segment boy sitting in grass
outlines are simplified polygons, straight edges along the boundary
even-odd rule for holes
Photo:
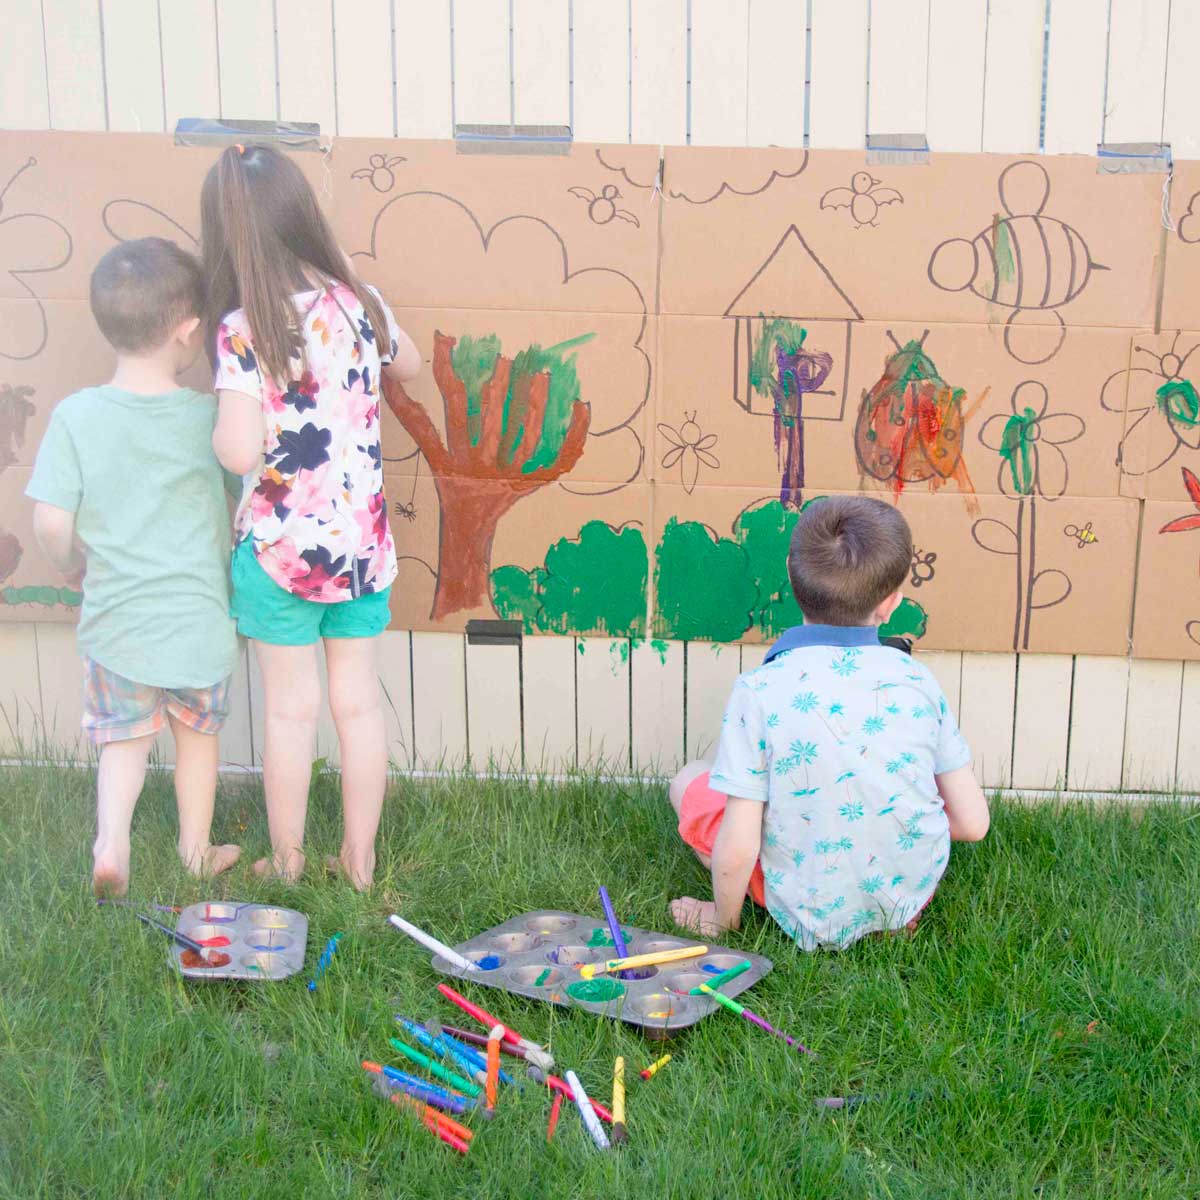
[[[46,557],[69,578],[82,578],[83,601],[77,637],[84,656],[84,731],[100,750],[93,885],[98,894],[125,894],[129,878],[131,820],[155,737],[168,722],[176,745],[175,783],[180,823],[178,849],[186,867],[195,874],[221,872],[238,860],[238,846],[209,844],[218,766],[217,734],[226,717],[236,641],[229,605],[230,526],[221,471],[211,446],[216,398],[179,386],[175,376],[197,356],[204,286],[199,261],[169,241],[149,238],[123,243],[103,256],[91,278],[90,303],[98,326],[117,354],[112,382],[75,393],[60,402],[51,417],[26,494],[35,501],[34,530]]]
[[[888,503],[861,496],[837,496],[809,505],[798,518],[788,556],[789,578],[806,623],[789,630],[774,644],[761,666],[739,676],[727,707],[715,763],[690,762],[671,783],[670,795],[684,840],[712,872],[714,901],[685,897],[671,902],[674,920],[707,936],[738,926],[746,890],[802,948],[845,947],[872,932],[913,928],[947,867],[951,840],[978,841],[989,829],[988,804],[972,772],[970,751],[932,673],[901,650],[879,644],[878,629],[899,605],[912,557],[911,533],[904,517]]]

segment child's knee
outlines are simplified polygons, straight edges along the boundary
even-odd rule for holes
[[[690,786],[695,780],[709,771],[711,765],[704,760],[693,760],[680,769],[669,784],[669,798],[673,808],[679,813],[684,795]]]
[[[268,716],[278,719],[300,724],[310,724],[315,725],[318,719],[320,706],[320,688],[318,679],[314,676],[311,681],[295,682],[287,688],[279,687],[267,690],[266,707]]]
[[[331,683],[329,694],[330,711],[335,723],[338,724],[372,716],[381,709],[381,697],[376,679],[373,675],[369,680],[363,681],[362,685],[352,684],[338,685]]]

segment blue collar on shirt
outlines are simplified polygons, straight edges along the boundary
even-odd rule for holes
[[[878,626],[839,626],[816,624],[809,624],[791,627],[775,642],[764,658],[764,662],[769,662],[781,655],[798,648],[817,645],[839,647],[876,646],[880,644]]]

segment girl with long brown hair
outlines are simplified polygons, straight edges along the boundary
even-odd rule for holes
[[[255,869],[294,880],[304,867],[303,836],[320,696],[316,643],[324,641],[329,703],[341,746],[344,835],[336,866],[361,890],[373,881],[376,837],[386,783],[387,751],[376,660],[379,636],[389,621],[388,595],[397,567],[387,516],[380,445],[380,372],[404,381],[419,373],[421,356],[375,290],[361,282],[333,237],[312,189],[294,161],[270,146],[232,146],[223,151],[205,179],[202,192],[202,248],[208,291],[205,331],[220,407],[212,445],[224,467],[244,477],[232,566],[232,608],[240,632],[253,641],[265,688],[264,784],[272,851]]]

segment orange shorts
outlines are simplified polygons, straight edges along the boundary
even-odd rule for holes
[[[714,791],[709,785],[709,773],[705,772],[690,783],[683,794],[680,805],[678,829],[682,840],[695,851],[711,857],[728,798],[724,793]],[[765,907],[764,881],[761,862],[756,862],[750,879],[749,894],[758,905]]]

